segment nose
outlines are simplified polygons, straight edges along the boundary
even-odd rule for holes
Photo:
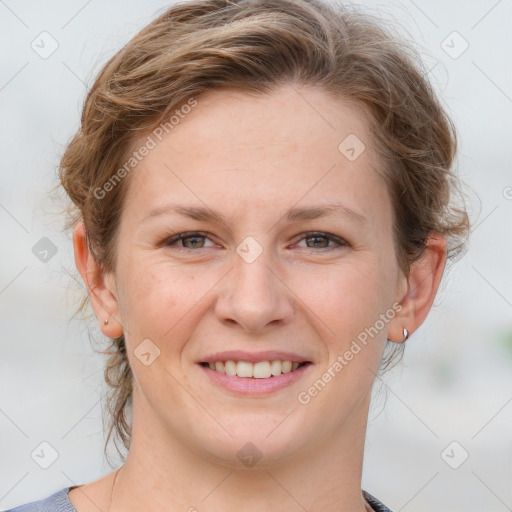
[[[257,259],[251,262],[246,261],[237,254],[234,258],[234,267],[225,278],[215,308],[216,314],[220,321],[237,325],[247,333],[255,334],[264,332],[267,327],[290,322],[294,315],[293,294],[284,282],[283,273],[280,268],[264,251]]]

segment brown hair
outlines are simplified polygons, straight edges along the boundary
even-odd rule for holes
[[[399,266],[408,276],[410,264],[423,254],[428,235],[435,231],[447,238],[449,259],[455,257],[464,247],[469,231],[469,220],[465,208],[457,206],[453,200],[455,194],[464,199],[456,175],[451,169],[456,151],[456,135],[453,123],[436,98],[418,54],[410,47],[383,27],[382,21],[340,4],[327,4],[317,0],[194,0],[174,4],[138,33],[104,65],[86,98],[79,129],[67,147],[60,164],[60,181],[73,203],[69,228],[82,219],[85,223],[90,251],[106,271],[115,271],[116,237],[128,179],[119,179],[104,198],[105,184],[117,174],[137,141],[188,101],[206,91],[231,88],[254,93],[270,92],[279,85],[294,84],[313,85],[358,105],[369,121],[374,144],[383,164],[384,174],[393,203],[395,245]],[[131,425],[127,417],[132,397],[132,373],[128,363],[124,336],[111,340],[104,378],[112,390],[108,398],[109,426],[105,449],[114,430],[128,450],[131,436]],[[381,370],[388,367],[405,345],[388,342]],[[84,296],[80,310],[88,301]]]

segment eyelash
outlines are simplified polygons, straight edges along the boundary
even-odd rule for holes
[[[331,241],[336,243],[337,247],[332,247],[318,248],[322,251],[329,251],[335,249],[349,246],[349,244],[343,239],[327,233],[321,232],[305,232],[299,242],[308,238],[318,237],[316,238],[326,238]],[[184,232],[166,239],[163,243],[164,246],[169,247],[173,246],[178,241],[190,238],[208,238],[207,233],[201,232]],[[205,247],[194,249],[184,247],[174,246],[179,250],[191,251],[196,251],[200,249],[205,249]],[[305,248],[317,253],[319,251],[314,248]]]

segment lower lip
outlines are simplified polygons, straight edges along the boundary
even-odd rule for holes
[[[291,385],[300,380],[312,365],[312,363],[308,363],[290,372],[267,378],[244,378],[236,376],[230,376],[224,373],[221,373],[206,366],[199,364],[200,368],[205,371],[209,378],[218,385],[228,390],[245,395],[256,395],[256,396],[269,394]]]

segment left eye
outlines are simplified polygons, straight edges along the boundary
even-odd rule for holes
[[[198,249],[205,248],[204,241],[201,246],[201,239],[208,239],[207,234],[199,232],[193,232],[191,233],[182,233],[167,239],[164,243],[165,246],[176,246],[180,249]],[[300,241],[306,240],[313,240],[314,245],[308,245],[308,248],[331,249],[336,247],[328,247],[329,242],[334,242],[339,247],[346,246],[348,245],[346,241],[340,238],[330,234],[321,232],[311,232],[307,233],[304,233]],[[182,246],[177,246],[178,241],[182,243]],[[320,241],[324,238],[324,242]]]
[[[341,238],[335,236],[327,233],[317,232],[311,233],[305,233],[300,241],[304,240],[313,239],[315,244],[319,242],[316,241],[323,239],[327,241],[326,243],[333,242],[339,246],[348,246],[347,242]],[[331,249],[336,247],[328,247],[324,245],[321,246],[315,245],[313,246],[308,246],[308,248],[312,248]]]

